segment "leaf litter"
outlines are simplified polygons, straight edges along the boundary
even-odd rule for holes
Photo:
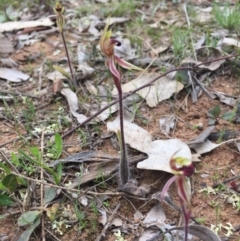
[[[238,47],[237,39],[223,37],[223,41],[218,42],[217,48],[204,45],[208,39],[202,38],[196,33],[194,40],[198,61],[192,60],[190,52],[185,60],[180,61],[181,66],[197,66],[197,78],[202,80],[198,83],[205,94],[215,94],[220,100],[211,100],[204,95],[196,97],[194,105],[190,100],[188,112],[184,112],[181,107],[177,107],[177,99],[183,100],[183,95],[195,90],[196,86],[187,86],[175,79],[175,75],[160,78],[149,86],[137,91],[137,97],[133,99],[129,98],[124,107],[129,113],[133,113],[130,118],[124,118],[126,143],[131,147],[129,153],[131,165],[139,167],[135,174],[142,184],[153,185],[159,191],[160,187],[154,184],[157,179],[152,179],[153,172],[139,169],[156,170],[159,176],[164,172],[172,173],[168,162],[174,153],[193,160],[196,153],[204,164],[208,159],[208,155],[212,158],[213,166],[208,167],[210,172],[218,165],[223,168],[226,163],[217,154],[214,149],[218,148],[222,152],[227,143],[232,143],[238,139],[230,140],[217,144],[209,141],[212,129],[207,128],[207,111],[220,101],[224,104],[222,108],[226,111],[232,110],[237,105],[237,92],[230,94],[223,91],[227,81],[220,77],[221,70],[229,63],[225,59],[221,59],[224,55],[224,44]],[[38,104],[26,102],[29,111],[35,106],[36,116],[29,119],[29,112],[16,116],[17,123],[23,128],[27,128],[27,120],[32,122],[30,129],[36,126],[37,122],[47,123],[56,120],[57,115],[60,131],[65,132],[70,128],[67,121],[68,109],[74,118],[70,122],[72,126],[84,123],[88,117],[109,104],[117,95],[116,89],[112,88],[101,57],[96,51],[96,40],[101,34],[101,26],[106,18],[96,16],[88,17],[87,22],[82,18],[77,29],[71,16],[80,19],[74,10],[69,10],[66,19],[67,27],[74,31],[69,36],[69,42],[76,51],[72,53],[75,57],[74,64],[75,72],[79,71],[78,80],[81,87],[74,91],[64,85],[63,80],[70,78],[58,71],[52,72],[53,65],[47,66],[46,61],[42,70],[43,81],[40,87],[49,90],[42,95]],[[104,123],[94,127],[97,122],[107,120],[106,124],[108,131],[118,133],[119,127],[119,120],[114,113],[119,109],[117,103],[101,113],[85,127],[81,126],[75,134],[65,140],[63,148],[70,146],[78,145],[80,138],[85,144],[85,148],[89,149],[88,153],[81,152],[69,157],[49,162],[46,166],[58,168],[59,164],[64,163],[63,175],[65,179],[64,187],[76,188],[81,186],[82,191],[86,190],[93,182],[94,190],[98,194],[90,198],[85,196],[80,197],[79,201],[89,215],[95,212],[94,206],[98,196],[101,197],[104,186],[108,182],[105,178],[111,178],[118,169],[118,153],[108,142],[108,138],[98,142],[95,137],[99,135],[99,129],[105,129]],[[158,75],[159,69],[165,69],[167,65],[173,68],[179,66],[173,60],[173,55],[167,57],[167,52],[171,52],[171,41],[161,37],[157,40],[150,36],[151,46],[150,51],[142,48],[140,53],[137,45],[131,38],[140,34],[137,26],[134,33],[125,36],[126,28],[130,22],[134,22],[126,12],[126,17],[111,17],[112,28],[118,26],[119,30],[115,36],[124,44],[116,48],[116,52],[120,57],[133,62],[142,61],[142,66],[150,65],[147,70],[137,76],[133,72],[126,77],[123,71],[124,77],[122,85],[124,94],[129,94],[137,88],[147,84]],[[58,41],[46,33],[45,37],[40,37],[36,34],[23,33],[30,28],[51,28],[55,34],[52,20],[46,17],[46,22],[41,20],[0,23],[0,27],[6,47],[6,39],[12,39],[12,30],[18,31],[18,46],[7,45],[7,50],[2,48],[1,53],[11,55],[12,60],[16,60],[17,51],[24,51],[32,46],[40,46],[48,55],[53,55],[55,48],[62,49]],[[20,95],[24,104],[26,100],[21,96],[28,91],[36,91],[35,81],[39,77],[33,72],[28,72],[26,66],[11,68],[1,76],[1,90],[7,90]],[[112,224],[120,228],[115,236],[118,240],[126,238],[133,241],[137,234],[143,240],[161,235],[161,231],[151,230],[128,224],[123,216],[133,218],[133,213],[128,203],[126,210],[120,209],[121,219],[115,214]],[[174,215],[164,210],[156,199],[156,204],[146,204],[145,212],[133,200],[133,207],[143,215],[135,215],[137,222],[152,226],[175,227],[176,222],[171,225],[166,224],[166,217],[174,221]],[[157,33],[158,28],[167,31],[170,25],[177,25],[178,21],[184,22],[184,17],[179,18],[182,12],[174,6],[182,6],[169,3],[174,17],[171,21],[164,17],[158,22],[158,15],[164,15],[160,7],[149,2],[149,7],[142,20]],[[102,217],[99,221],[103,226],[107,225],[108,218],[113,209],[113,200],[119,197],[110,196],[100,200],[104,209],[96,208]],[[190,226],[189,233],[205,240],[204,237],[213,238],[210,240],[220,240],[211,230],[205,230],[203,226]],[[7,107],[3,100],[3,105],[5,109],[3,126],[7,126],[5,121],[13,127],[14,120],[11,115],[12,102]],[[58,218],[54,224],[57,235],[62,234],[64,239],[69,233],[66,228],[68,224],[63,224]],[[201,24],[209,21],[211,9],[201,8],[197,15]],[[33,224],[17,240],[27,240],[40,222],[37,218]],[[55,188],[45,190],[45,204],[55,200],[57,196]],[[193,209],[200,216],[208,215],[204,212],[199,214],[196,207],[203,205],[200,201],[196,204],[198,193],[193,195]],[[67,210],[72,210],[73,206],[69,206],[60,211],[65,223],[70,218],[65,215]],[[82,223],[86,222],[91,223],[91,218],[87,219],[84,212],[80,212],[78,218]],[[46,79],[62,82],[53,93],[50,86],[54,84]],[[78,169],[79,177],[68,175],[65,168],[72,170]],[[4,127],[3,144],[5,145],[6,136],[13,130]],[[49,110],[43,106],[46,100],[51,100],[54,104]],[[40,137],[29,138],[33,144],[40,146]],[[174,120],[166,122],[161,116],[168,116],[174,114]],[[65,109],[64,116],[60,118],[57,105]],[[63,63],[60,68],[69,74],[69,69],[62,58]],[[142,3],[136,6],[138,14],[142,12],[141,8],[146,6]],[[231,152],[224,158],[230,161],[235,158]],[[31,63],[34,69],[40,62],[33,59]],[[77,37],[81,44],[76,44],[70,39]],[[216,126],[217,131],[221,131],[222,125],[219,121]],[[7,69],[7,62],[2,62],[1,69]],[[39,19],[46,16],[41,10],[38,15]],[[207,130],[202,136],[197,136],[202,129]],[[82,236],[90,227],[83,227]],[[213,224],[215,215],[213,214],[209,219]],[[231,167],[239,171],[236,165],[231,163]],[[108,6],[107,1],[100,1],[104,6]],[[205,83],[215,78],[218,80],[211,83]],[[154,25],[150,25],[152,20],[149,16],[153,16]],[[53,42],[49,45],[45,42],[49,40]],[[124,202],[120,197],[116,202]],[[161,47],[163,38],[165,47]],[[210,71],[206,77],[204,71]],[[146,179],[141,173],[147,173]],[[58,215],[55,209],[53,216]],[[218,57],[218,61],[210,62]],[[96,152],[97,148],[104,152]],[[165,63],[171,59],[171,64]],[[214,87],[214,92],[208,91]],[[233,218],[227,221],[235,222]],[[106,233],[111,236],[107,228]],[[172,235],[166,234],[170,239]],[[212,34],[216,29],[211,29]],[[201,181],[196,172],[196,177]],[[127,232],[128,227],[132,232]],[[27,60],[24,55],[22,59]],[[93,202],[88,206],[89,201]],[[198,110],[198,105],[202,105]],[[13,148],[10,143],[9,148]]]

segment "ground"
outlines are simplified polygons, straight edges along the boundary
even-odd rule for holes
[[[32,146],[50,148],[49,142],[54,140],[54,132],[59,132],[63,139],[61,158],[88,151],[100,155],[83,165],[70,163],[64,165],[60,186],[74,182],[77,173],[92,171],[101,158],[101,154],[107,155],[107,162],[119,155],[118,142],[115,134],[107,131],[106,123],[115,119],[119,113],[114,113],[106,120],[99,122],[92,122],[75,129],[70,135],[64,135],[79,124],[70,112],[67,99],[60,93],[62,85],[47,78],[47,74],[53,71],[53,66],[63,63],[67,67],[64,47],[56,27],[52,33],[47,33],[43,39],[12,52],[8,56],[19,65],[15,68],[29,75],[31,80],[16,83],[0,79],[0,93],[5,97],[0,100],[0,137],[1,162],[8,166],[13,161],[12,154],[21,149],[28,153]],[[86,30],[81,32],[73,19],[80,21],[81,13],[85,17],[91,13],[103,19],[113,12],[113,16],[122,16],[131,18],[129,22],[117,24],[113,28],[114,32],[120,31],[128,38],[140,54],[145,58],[144,51],[153,58],[168,59],[160,64],[149,66],[149,73],[163,73],[171,68],[183,66],[181,60],[193,55],[190,35],[186,35],[188,39],[187,46],[177,45],[181,51],[174,50],[174,34],[183,24],[185,33],[190,31],[195,44],[200,38],[199,30],[206,34],[206,45],[213,46],[217,40],[210,37],[212,33],[222,29],[214,20],[204,23],[197,23],[198,13],[196,7],[203,9],[213,5],[211,1],[190,1],[189,6],[190,19],[197,29],[188,27],[181,3],[166,2],[167,10],[158,5],[158,0],[151,3],[130,1],[128,5],[120,2],[117,9],[112,3],[106,4],[104,11],[100,3],[85,3],[84,7],[78,9],[73,0],[66,4],[67,20],[71,21],[66,32],[66,37],[74,63],[75,71],[78,66],[76,59],[77,43],[82,42],[89,54],[87,63],[96,70],[87,77],[82,76],[76,91],[79,103],[79,113],[91,116],[95,109],[99,109],[101,96],[92,94],[91,88],[102,86],[106,92],[113,89],[113,83],[97,47],[100,36],[94,37]],[[42,223],[44,223],[46,240],[97,240],[104,228],[104,217],[110,218],[116,206],[120,204],[113,223],[109,225],[102,240],[138,240],[146,228],[142,222],[151,209],[159,202],[159,198],[153,199],[153,195],[161,191],[166,183],[173,175],[162,171],[137,169],[136,164],[131,167],[132,178],[138,179],[138,186],[147,184],[151,189],[146,196],[137,196],[117,192],[119,178],[116,171],[105,177],[101,174],[83,184],[73,187],[82,190],[80,197],[72,196],[70,190],[58,188],[59,193],[43,208],[43,221],[28,240],[42,240]],[[192,215],[191,224],[196,223],[212,229],[224,240],[238,241],[240,236],[239,219],[240,204],[239,191],[240,154],[235,141],[231,141],[201,155],[198,161],[194,162],[195,172],[190,178],[192,195],[191,199]],[[154,140],[164,140],[176,137],[186,143],[194,139],[209,126],[208,112],[219,104],[222,114],[229,111],[237,110],[237,104],[232,106],[222,102],[217,98],[211,99],[203,92],[194,104],[189,93],[190,88],[185,86],[181,91],[162,101],[154,107],[149,107],[143,97],[133,121],[151,134]],[[31,196],[30,207],[26,208],[18,204],[0,207],[1,214],[13,213],[0,221],[0,240],[18,240],[26,227],[19,227],[17,220],[25,210],[37,210],[41,208],[40,198],[41,192],[39,184],[30,179],[28,185],[19,185],[10,195],[23,202],[26,186],[31,186],[35,194]],[[210,70],[196,70],[199,78],[207,72],[210,73],[204,83],[208,91],[220,92],[237,100],[240,93],[238,59],[236,56],[235,61],[227,60],[220,66]],[[214,132],[218,133],[217,137],[209,135],[209,139],[215,143],[220,143],[227,140],[239,138],[239,123],[233,120],[229,121],[221,119],[219,115],[216,119]],[[181,214],[165,203],[161,203],[166,217],[165,223],[172,225],[183,225],[184,221]],[[41,166],[26,164],[18,167],[18,172],[24,176],[40,180]],[[159,121],[160,117],[174,115],[177,120],[175,128],[165,135],[161,132]],[[60,122],[61,128],[41,138],[41,133],[33,134],[36,127],[49,126]],[[225,46],[221,49],[222,56],[239,53],[237,47]],[[180,207],[175,185],[169,191],[174,203]],[[123,71],[123,84],[136,77],[135,71],[128,74]],[[213,54],[207,58],[199,52],[198,61],[211,61],[219,56]],[[53,13],[51,9],[46,7],[44,16],[43,8],[36,13],[39,18]],[[4,33],[13,41],[21,31],[12,31]],[[44,180],[55,185],[47,168],[44,172]],[[145,154],[128,147],[129,157]],[[59,205],[52,221],[48,216],[56,203]],[[226,36],[239,40],[235,30],[231,30]],[[36,3],[29,7],[30,14],[37,10]],[[152,51],[162,46],[167,48],[154,54]],[[1,191],[3,178],[6,174],[1,166]],[[115,233],[119,230],[122,237],[118,239]],[[234,132],[234,136],[224,136],[230,131]],[[40,1],[39,6],[45,5],[48,1]],[[32,29],[25,29],[27,34],[32,33]],[[105,198],[99,193],[108,192]],[[105,27],[101,21],[100,32]],[[142,215],[136,219],[137,210]],[[78,14],[73,14],[74,5]],[[140,18],[147,18],[141,23]],[[110,102],[108,99],[102,107]],[[156,28],[148,26],[156,24]],[[48,31],[55,27],[47,27]],[[84,205],[83,199],[89,203]],[[11,99],[6,100],[10,93]],[[0,67],[6,67],[3,62]],[[236,199],[231,201],[234,194]]]

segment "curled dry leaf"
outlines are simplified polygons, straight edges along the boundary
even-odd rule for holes
[[[26,28],[31,28],[40,26],[44,26],[48,27],[53,25],[54,23],[49,19],[51,18],[45,18],[41,19],[33,21],[14,21],[2,23],[0,25],[0,32],[6,32],[23,29]]]
[[[77,113],[78,107],[78,99],[76,94],[69,88],[63,88],[61,91],[61,92],[66,98],[68,102],[70,109],[71,112],[73,116],[77,118],[78,122],[81,123],[87,119],[87,117],[85,115]]]

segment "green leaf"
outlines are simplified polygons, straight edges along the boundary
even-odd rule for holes
[[[2,183],[10,192],[14,192],[16,189],[18,185],[16,176],[13,174],[8,174],[7,177],[6,175],[2,181]]]
[[[11,153],[11,160],[12,164],[13,164],[17,167],[21,166],[20,165],[19,159],[17,155],[15,153]]]
[[[214,119],[210,119],[208,122],[208,125],[214,125],[216,121]]]
[[[221,117],[221,119],[229,121],[232,121],[235,115],[236,114],[232,111],[227,111],[229,112],[225,112]]]
[[[57,195],[57,188],[53,187],[47,187],[47,185],[44,189],[44,205],[53,200]]]
[[[40,223],[40,217],[38,217],[34,223],[27,229],[23,232],[17,240],[18,241],[28,241],[32,233],[35,229]]]
[[[214,116],[215,118],[219,116],[221,112],[221,109],[219,105],[216,105],[212,110],[211,112]]]
[[[27,154],[25,152],[21,150],[19,150],[19,152],[23,157],[27,158],[27,160],[37,165],[38,166],[42,167],[53,175],[54,180],[57,180],[57,176],[55,172],[49,167],[45,165],[38,161],[37,161],[32,158]]]
[[[187,85],[189,82],[189,77],[187,71],[183,70],[179,70],[181,71],[178,71],[175,77],[177,81],[183,84],[183,85]]]
[[[9,196],[8,196],[1,194],[0,195],[0,206],[8,206],[15,203],[14,202]]]
[[[209,111],[207,114],[208,117],[214,119],[216,117]]]
[[[55,136],[55,145],[57,153],[56,152],[57,156],[56,154],[56,158],[57,160],[60,156],[62,152],[63,144],[62,139],[60,135],[61,134],[56,133]]]
[[[24,226],[29,224],[33,224],[36,219],[38,218],[41,213],[41,212],[36,210],[34,211],[28,211],[23,214],[18,218],[17,222],[19,226]]]
[[[11,171],[7,166],[0,162],[0,167],[4,170],[6,174],[10,174],[11,172]]]
[[[63,144],[61,136],[57,133],[55,135],[55,142],[53,143],[51,143],[51,148],[48,149],[48,150],[50,154],[51,155],[47,154],[50,156],[51,156],[51,158],[56,160],[57,159],[61,156],[63,147]]]
[[[38,162],[41,162],[41,153],[38,148],[39,147],[34,147],[30,148],[30,151],[32,155],[36,158]]]
[[[53,65],[52,67],[66,77],[66,78],[71,80],[71,77],[69,73],[68,73],[62,68],[56,65]]]

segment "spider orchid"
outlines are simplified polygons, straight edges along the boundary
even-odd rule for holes
[[[120,186],[124,186],[129,180],[129,165],[127,157],[127,153],[124,136],[123,110],[121,80],[121,76],[119,72],[116,67],[115,63],[126,69],[138,70],[142,70],[142,69],[129,63],[128,62],[123,60],[114,54],[114,47],[116,46],[120,46],[121,42],[111,37],[112,33],[111,30],[108,30],[110,24],[110,20],[108,17],[108,21],[104,29],[100,39],[100,46],[101,50],[106,57],[106,65],[109,69],[112,75],[113,80],[116,87],[118,91],[119,103],[120,128],[120,132],[118,133],[118,137],[120,145],[120,154],[121,152],[120,161],[119,173],[120,179]]]
[[[100,39],[100,48],[103,54],[107,57],[106,62],[106,64],[113,76],[114,75],[120,82],[121,78],[120,73],[117,71],[115,63],[126,69],[133,70],[142,70],[142,69],[136,66],[131,64],[115,55],[114,52],[114,46],[121,46],[121,42],[112,37],[111,38],[112,32],[111,30],[108,30],[110,23],[110,19],[108,19],[107,23],[104,29]]]
[[[179,199],[183,211],[185,222],[185,241],[189,240],[188,239],[188,226],[189,220],[191,216],[190,194],[189,186],[187,181],[187,177],[190,177],[194,172],[194,167],[192,163],[189,159],[181,157],[172,157],[170,161],[170,166],[174,175],[165,185],[161,194],[161,201],[162,201],[171,184],[175,181],[176,186]]]

